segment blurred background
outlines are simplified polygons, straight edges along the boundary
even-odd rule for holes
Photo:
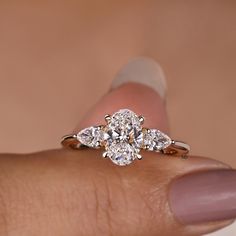
[[[172,138],[186,140],[192,147],[192,154],[212,157],[223,161],[236,167],[235,149],[236,91],[236,1],[222,0],[189,1],[185,0],[171,1],[130,1],[107,1],[84,0],[78,1],[6,1],[2,0],[0,4],[0,146],[0,152],[31,152],[43,149],[58,148],[61,136],[71,131],[89,108],[107,91],[114,76],[121,66],[133,57],[138,56],[149,56],[154,58],[163,66],[168,82],[168,91],[167,106],[170,119]],[[222,231],[213,235],[218,236],[229,236],[236,235],[236,226],[232,226]]]

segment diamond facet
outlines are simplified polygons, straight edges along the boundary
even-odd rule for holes
[[[146,150],[155,151],[159,151],[164,149],[170,145],[172,141],[171,140],[169,137],[160,131],[155,129],[150,129],[150,130],[145,132],[144,135],[144,146],[148,149]]]
[[[93,126],[95,127],[91,127],[81,130],[77,135],[77,139],[84,145],[89,146],[87,147],[97,148],[99,147],[101,143],[105,141],[106,137],[106,135],[102,128],[99,126]]]

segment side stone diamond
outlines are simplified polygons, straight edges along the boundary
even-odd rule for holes
[[[154,151],[158,151],[162,150],[166,148],[171,144],[172,140],[165,134],[158,130],[154,129],[149,129],[151,130],[146,130],[144,133],[144,138],[143,143],[147,150]]]
[[[93,127],[89,127],[82,130],[77,134],[77,138],[80,143],[84,145],[89,147],[96,148],[100,147],[101,143],[103,143],[106,139],[106,135],[103,129],[99,126],[91,126]]]

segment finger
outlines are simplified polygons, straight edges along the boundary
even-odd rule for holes
[[[235,209],[233,211],[227,206],[224,214],[219,214],[215,217],[215,211],[223,212],[222,207],[226,206],[223,201],[236,203],[234,194],[230,194],[230,189],[232,184],[226,189],[220,187],[207,193],[202,190],[209,187],[209,185],[216,185],[214,178],[211,178],[212,182],[203,181],[216,172],[207,172],[217,168],[217,179],[230,180],[231,184],[234,179],[235,173],[228,170],[229,175],[222,172],[221,169],[228,169],[227,165],[221,163],[210,159],[198,157],[192,157],[186,160],[168,157],[163,159],[155,153],[146,152],[143,161],[132,163],[130,166],[123,168],[113,165],[106,160],[96,161],[92,158],[88,161],[89,165],[100,167],[109,177],[108,183],[114,181],[114,172],[126,185],[120,187],[128,197],[128,204],[126,208],[133,210],[130,212],[123,211],[116,206],[122,203],[122,198],[113,197],[111,205],[115,204],[117,219],[122,219],[122,214],[128,214],[130,218],[138,219],[142,221],[138,226],[133,223],[126,224],[125,229],[135,230],[139,229],[143,234],[156,235],[154,234],[169,235],[198,235],[211,232],[229,224],[236,214]],[[85,116],[81,121],[76,129],[77,131],[88,126],[101,124],[105,114],[112,114],[119,109],[126,108],[133,110],[136,113],[146,116],[145,125],[151,128],[157,128],[165,132],[168,132],[168,125],[167,116],[164,99],[165,89],[165,81],[160,68],[155,62],[149,59],[140,58],[134,60],[129,63],[119,72],[112,85],[112,90],[101,99]],[[210,200],[215,201],[214,204],[205,203],[204,207],[198,199],[203,198],[209,197]],[[205,177],[191,178],[192,174],[203,171],[206,171]],[[199,195],[191,188],[195,184],[199,186]],[[112,193],[117,192],[114,186],[110,186]],[[183,181],[177,181],[180,176],[185,176]],[[113,228],[118,233],[120,229],[114,225]],[[195,204],[195,208],[190,208],[191,204]],[[142,212],[142,216],[137,216],[138,212]],[[187,186],[185,179],[190,180]],[[207,218],[205,210],[209,213]],[[180,199],[175,196],[182,196]],[[141,196],[137,198],[137,193]],[[188,199],[188,195],[193,196]],[[184,204],[188,202],[188,207]],[[197,214],[196,209],[200,210]],[[129,189],[132,185],[132,191]],[[119,235],[125,235],[124,232]]]
[[[118,235],[122,236],[165,235],[200,235],[224,226],[230,222],[221,222],[193,225],[178,223],[170,209],[170,204],[166,201],[170,182],[182,173],[183,168],[185,173],[207,171],[209,167],[215,170],[219,168],[219,163],[208,160],[203,160],[199,158],[192,158],[191,163],[186,161],[182,162],[175,158],[168,162],[168,158],[158,158],[155,153],[149,153],[143,162],[137,162],[127,167],[122,168],[102,159],[98,150],[90,150],[78,152],[60,149],[25,155],[4,154],[0,155],[0,178],[1,182],[0,191],[1,196],[0,201],[1,216],[0,232],[4,235],[12,234],[17,235],[65,235],[69,236],[76,235]],[[228,189],[226,193],[214,192],[214,202],[219,197],[235,196],[236,190],[232,179],[224,177],[221,180],[227,183]],[[180,193],[182,197],[189,194],[186,189],[184,194]],[[235,202],[230,201],[233,212]],[[218,212],[214,206],[213,213]],[[209,188],[209,181],[207,185],[205,189]],[[222,164],[220,168],[226,168]],[[195,179],[193,185],[197,184]]]
[[[112,114],[118,110],[124,108],[130,109],[137,114],[141,114],[145,117],[149,117],[145,120],[145,125],[149,127],[157,127],[161,130],[167,132],[168,130],[168,124],[165,104],[166,82],[161,68],[156,62],[150,59],[139,58],[132,61],[119,72],[113,81],[111,88],[111,90],[98,101],[96,105],[90,109],[90,110],[80,122],[76,130],[89,126],[99,124],[104,120],[104,114]]]

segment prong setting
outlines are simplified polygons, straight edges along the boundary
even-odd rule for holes
[[[103,152],[102,156],[104,157],[102,158],[107,158],[108,156],[108,152],[104,151],[106,152]]]
[[[105,127],[101,125],[100,125],[96,128],[99,130],[101,130]]]
[[[111,120],[111,115],[110,114],[106,114],[108,115],[104,115],[106,116],[104,117],[106,122],[108,123],[106,124],[109,124]]]
[[[101,142],[99,141],[97,141],[95,145],[96,148],[100,148],[101,146]]]
[[[136,155],[136,156],[138,160],[142,160],[142,156],[139,154]]]
[[[143,125],[145,120],[144,116],[141,115],[138,117],[141,125]]]

